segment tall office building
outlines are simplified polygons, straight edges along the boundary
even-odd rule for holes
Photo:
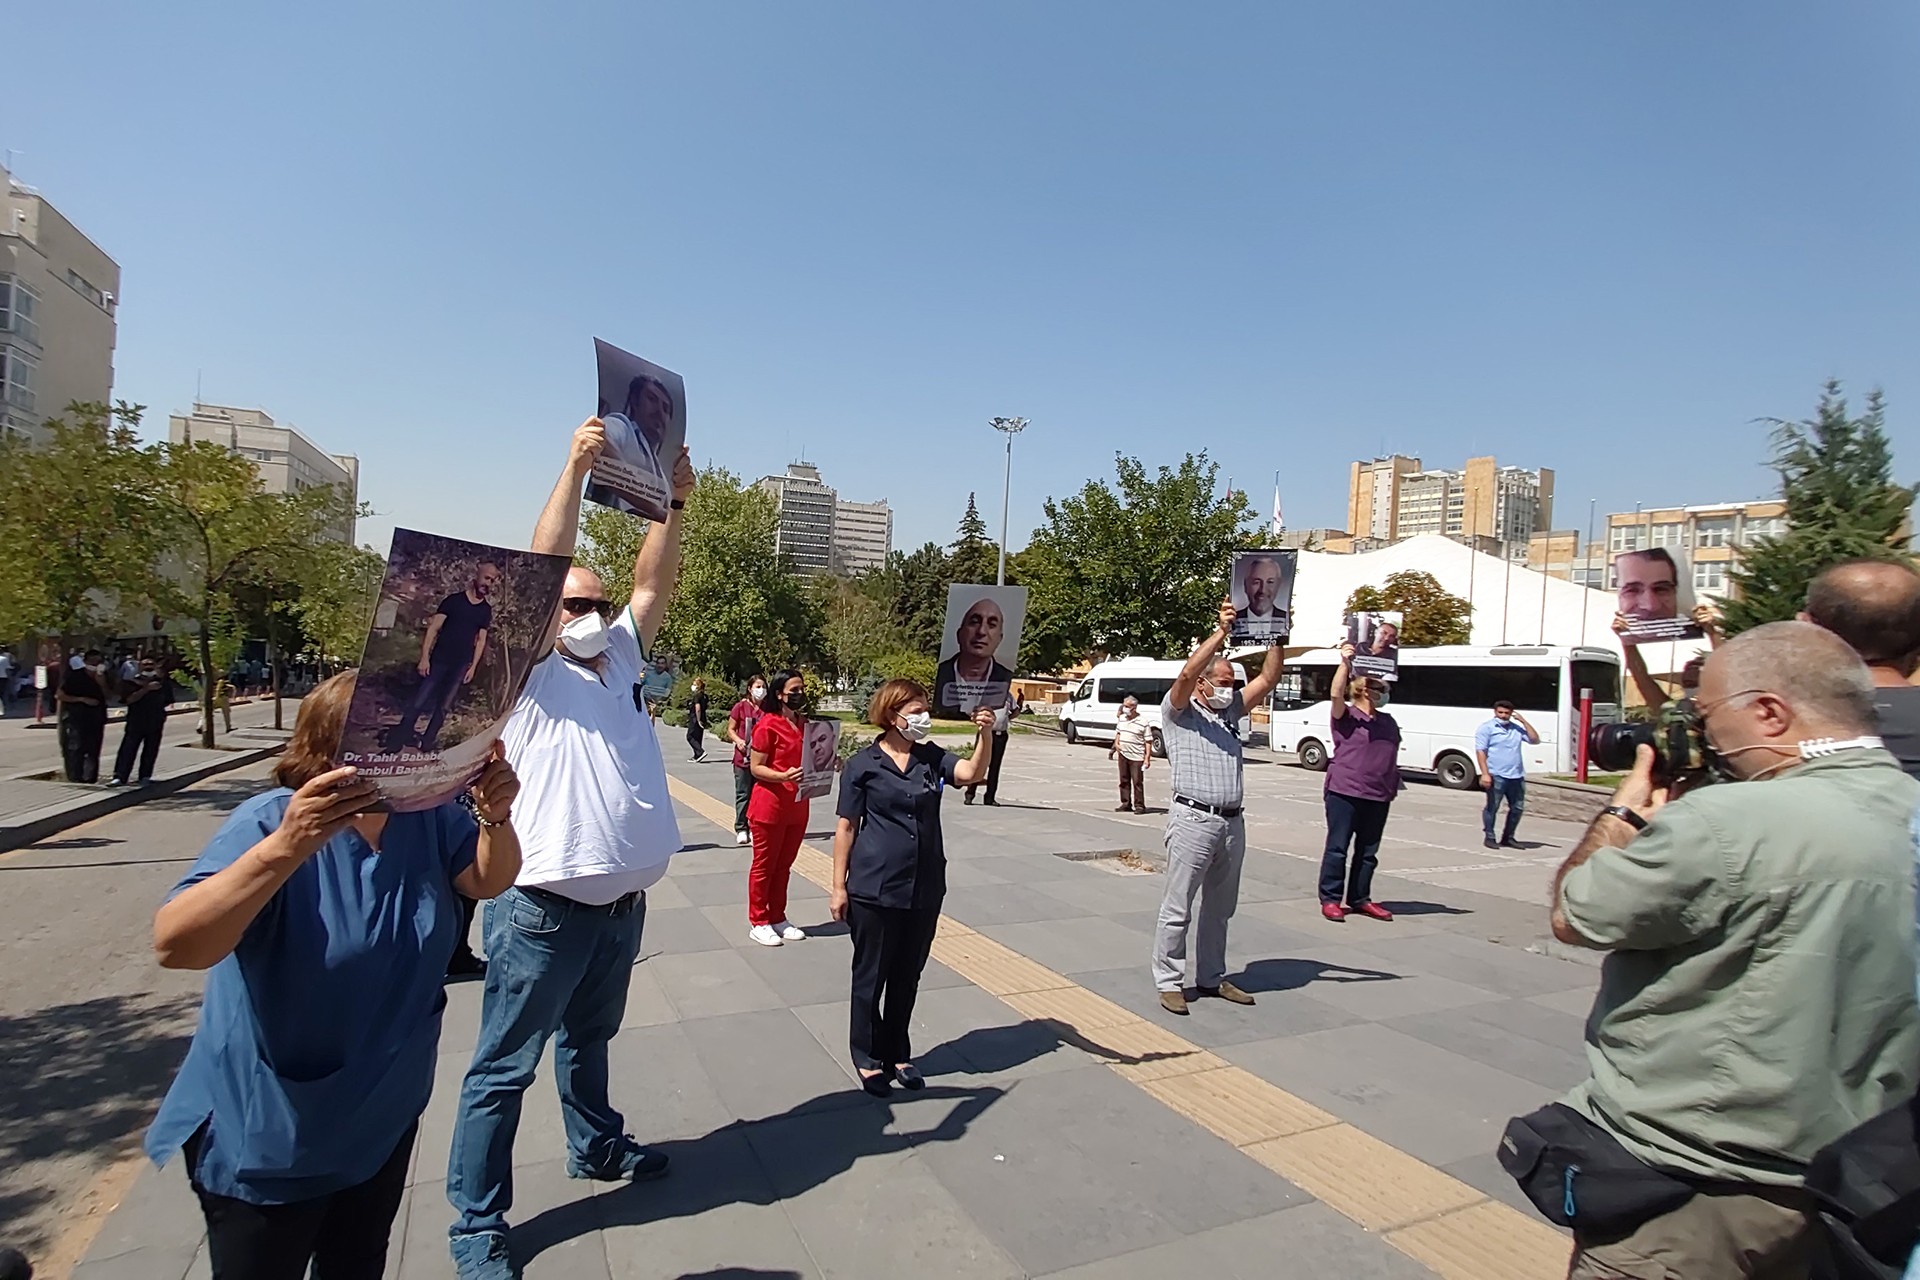
[[[1395,454],[1365,462],[1356,461],[1351,465],[1349,507],[1346,530],[1352,537],[1374,539],[1389,543],[1401,536],[1397,526],[1402,482],[1405,477],[1421,470],[1420,459]]]
[[[784,475],[762,477],[756,484],[774,497],[778,512],[776,549],[796,572],[807,574],[833,573],[850,575],[883,564],[891,550],[892,516],[888,502],[858,503],[840,499],[836,491],[822,480],[817,467],[805,461],[790,462]]]
[[[1464,541],[1491,540],[1522,559],[1535,532],[1550,528],[1554,482],[1553,470],[1499,466],[1492,456],[1469,459],[1460,470],[1426,470],[1417,459],[1396,456],[1353,465],[1350,488],[1350,528],[1354,533],[1390,541],[1422,534],[1438,534]]]
[[[44,438],[43,421],[62,414],[72,401],[107,403],[112,393],[119,266],[34,189],[17,182],[0,167],[0,434],[21,434],[36,442]]]
[[[278,424],[263,410],[195,403],[191,414],[170,416],[169,437],[174,443],[209,442],[228,449],[252,461],[268,493],[289,494],[325,484],[343,488],[351,501],[357,503],[359,464],[356,456],[327,454],[291,425]],[[333,531],[341,541],[353,541],[355,523],[350,515],[344,526]]]

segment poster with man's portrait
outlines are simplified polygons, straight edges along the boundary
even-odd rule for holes
[[[679,375],[595,338],[598,373],[598,406],[596,412],[605,429],[606,447],[588,479],[585,498],[657,523],[666,520],[672,493],[672,474],[686,435],[684,382]]]
[[[1403,615],[1401,611],[1366,611],[1345,615],[1346,640],[1355,650],[1351,668],[1356,676],[1367,676],[1390,682],[1397,680],[1397,666]]]
[[[1236,613],[1229,639],[1236,644],[1252,642],[1269,643],[1288,638],[1291,628],[1290,609],[1297,564],[1297,552],[1283,549],[1259,549],[1233,553],[1227,596]]]
[[[950,719],[968,718],[981,706],[998,711],[1007,701],[1018,660],[1019,645],[1028,595],[1026,587],[954,584],[950,588],[933,698],[935,716]]]
[[[805,799],[824,797],[832,792],[838,767],[838,748],[841,726],[837,719],[809,719],[805,726],[803,741],[802,779],[799,788],[799,797]]]
[[[1618,633],[1622,644],[1629,644],[1699,638],[1705,633],[1692,617],[1695,601],[1689,557],[1683,548],[1655,547],[1617,554],[1613,564],[1617,594],[1617,612],[1626,619],[1626,627]]]
[[[430,808],[454,799],[478,775],[536,660],[548,650],[570,558],[495,547],[396,528],[335,763],[352,766],[376,785],[385,808],[399,813]]]

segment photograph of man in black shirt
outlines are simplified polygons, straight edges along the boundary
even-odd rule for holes
[[[467,589],[447,596],[437,607],[423,636],[417,669],[422,681],[402,713],[402,720],[389,731],[385,744],[391,752],[413,747],[428,751],[436,750],[439,733],[462,687],[472,681],[484,655],[494,610],[489,598],[499,586],[502,571],[492,563],[480,562]],[[424,732],[415,733],[420,715],[430,715]]]

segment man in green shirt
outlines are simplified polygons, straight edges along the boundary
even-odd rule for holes
[[[1912,822],[1920,790],[1876,739],[1872,684],[1865,667],[1840,638],[1806,622],[1757,627],[1728,641],[1705,661],[1697,694],[1698,714],[1722,776],[1748,785],[1716,785],[1674,796],[1653,779],[1650,747],[1559,871],[1554,887],[1553,932],[1564,942],[1609,951],[1586,1040],[1591,1077],[1566,1100],[1646,1164],[1702,1185],[1681,1207],[1603,1239],[1576,1230],[1571,1278],[1807,1277],[1816,1228],[1802,1186],[1808,1161],[1825,1144],[1913,1093],[1920,1068],[1920,1014],[1916,1014]]]

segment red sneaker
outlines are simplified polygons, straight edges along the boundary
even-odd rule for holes
[[[1348,909],[1340,903],[1332,902],[1324,902],[1321,907],[1322,915],[1327,919],[1334,922],[1342,922],[1348,914]]]
[[[1390,921],[1394,918],[1392,912],[1375,902],[1370,901],[1353,908],[1358,913],[1373,919],[1381,921]]]

